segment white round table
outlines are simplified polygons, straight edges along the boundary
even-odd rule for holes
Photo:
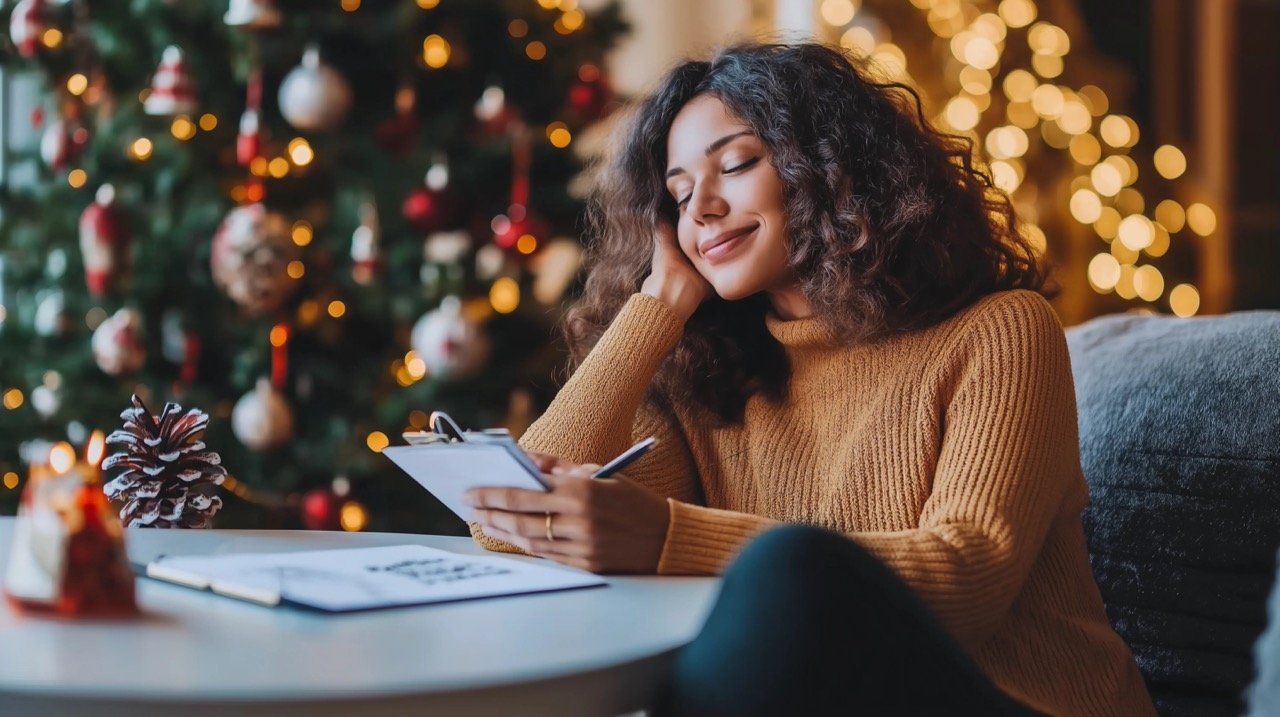
[[[718,580],[707,578],[609,577],[609,587],[339,615],[318,614],[287,608],[269,608],[140,577],[137,594],[144,616],[133,620],[59,620],[20,614],[0,600],[0,714],[7,715],[276,715],[616,715],[641,709],[649,702],[676,649],[696,636],[718,588]],[[468,538],[400,534],[216,530],[130,530],[126,538],[131,560],[141,563],[160,553],[171,555],[290,551],[416,543],[468,554],[486,553]],[[0,517],[0,580],[7,562],[14,519]]]

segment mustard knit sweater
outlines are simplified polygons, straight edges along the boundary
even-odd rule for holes
[[[1074,390],[1064,332],[1049,304],[1038,293],[1015,291],[990,295],[935,327],[850,346],[835,345],[819,319],[766,319],[769,332],[784,346],[792,367],[788,399],[777,405],[758,395],[749,400],[742,425],[715,428],[680,404],[666,416],[642,401],[652,376],[682,335],[683,323],[664,303],[642,294],[633,296],[545,413],[520,440],[525,448],[601,465],[644,435],[658,436],[657,447],[623,474],[669,498],[670,524],[658,571],[663,574],[716,575],[753,536],[778,523],[807,523],[844,533],[876,555],[911,586],[1000,689],[1029,706],[1053,715],[1154,715],[1154,709],[1130,651],[1108,623],[1090,568],[1080,518],[1088,493],[1080,466]],[[516,549],[490,538],[472,526],[478,542],[494,550]]]

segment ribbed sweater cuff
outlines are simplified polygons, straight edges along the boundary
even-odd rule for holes
[[[658,566],[658,574],[697,575],[719,575],[746,543],[762,531],[776,524],[773,520],[754,515],[708,508],[668,499],[670,514],[667,537]]]

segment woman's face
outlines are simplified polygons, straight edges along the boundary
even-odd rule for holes
[[[701,95],[688,102],[675,117],[668,136],[666,186],[678,205],[677,238],[682,251],[722,299],[740,300],[762,291],[779,292],[793,284],[786,257],[783,186],[763,143],[713,95]]]

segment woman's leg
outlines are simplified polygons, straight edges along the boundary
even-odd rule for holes
[[[834,533],[803,526],[786,526],[766,533],[748,545],[726,573],[722,591],[701,633],[677,658],[665,711],[675,715],[783,715],[788,714],[917,715],[944,714],[1031,715],[992,685],[903,581],[853,541]]]

